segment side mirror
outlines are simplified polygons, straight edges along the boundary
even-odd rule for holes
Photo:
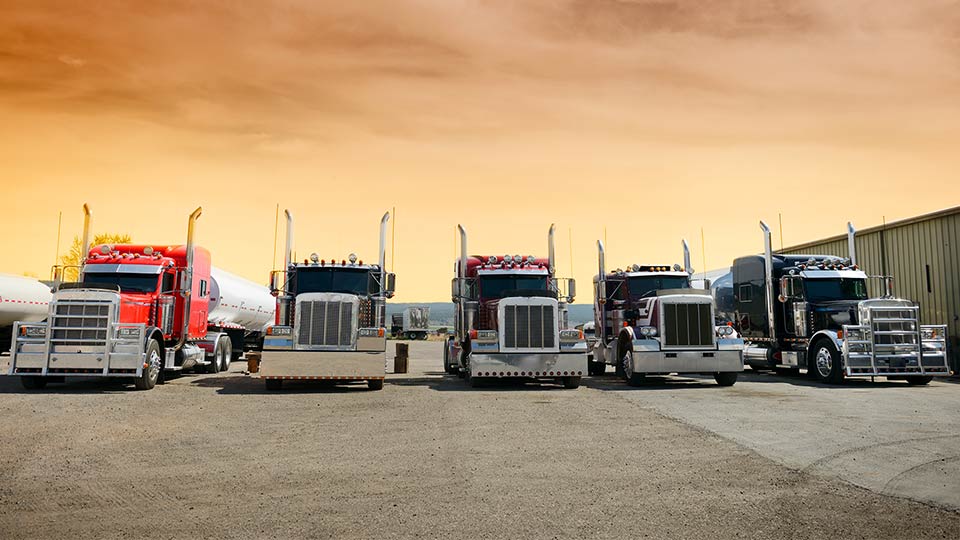
[[[275,293],[281,289],[280,277],[280,273],[276,271],[270,273],[269,286],[271,292]]]
[[[384,294],[389,298],[394,296],[395,291],[395,287],[396,277],[394,273],[386,273],[386,283],[384,289]]]
[[[574,278],[570,278],[568,282],[568,302],[572,303],[576,295],[576,282]]]
[[[455,302],[459,295],[458,278],[453,278],[451,281],[451,299]]]

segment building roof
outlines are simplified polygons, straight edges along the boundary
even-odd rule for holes
[[[960,205],[937,211],[876,226],[864,229],[857,230],[857,235],[861,235],[904,226],[912,224],[960,214]],[[810,248],[821,245],[825,243],[842,240],[846,240],[847,234],[842,234],[783,248],[777,251],[784,252],[792,252]]]

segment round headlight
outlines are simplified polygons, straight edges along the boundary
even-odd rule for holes
[[[527,262],[531,264],[533,264],[535,261],[536,260],[534,256],[533,255],[529,255],[527,258]]]
[[[519,264],[523,262],[523,258],[519,255],[514,255],[513,258],[513,262]]]
[[[642,336],[647,337],[654,337],[657,335],[657,331],[656,327],[650,326],[645,326],[640,328],[640,332]]]
[[[497,261],[497,257],[495,256],[489,256],[487,262],[489,264],[495,264]]]
[[[348,261],[349,260],[351,264],[355,264],[358,259],[357,255],[354,253],[350,253],[348,257]]]
[[[314,253],[311,253],[310,258],[310,260],[314,263],[318,263],[319,259],[318,254]]]

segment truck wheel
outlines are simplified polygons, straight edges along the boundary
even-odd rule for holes
[[[48,382],[47,378],[40,376],[21,376],[20,378],[23,388],[29,390],[36,390],[45,388]]]
[[[920,386],[929,384],[933,378],[932,376],[909,376],[905,378],[909,385]]]
[[[265,388],[269,391],[278,391],[282,389],[282,379],[265,379]]]
[[[369,379],[367,382],[369,390],[374,391],[382,390],[384,385],[384,379]]]
[[[155,386],[160,376],[160,372],[162,368],[159,343],[154,339],[150,339],[147,345],[146,354],[146,366],[142,370],[141,376],[135,380],[135,388],[138,390],[150,390]]]
[[[808,369],[812,370],[816,379],[821,382],[832,384],[839,384],[843,382],[844,375],[841,362],[840,354],[832,342],[826,339],[821,339],[816,342],[813,347],[809,362],[812,362],[812,366]]]
[[[569,376],[567,377],[563,377],[562,380],[563,387],[566,389],[575,389],[579,387],[581,382],[581,376]]]
[[[719,386],[733,386],[736,382],[738,377],[738,373],[734,372],[721,372],[714,375],[715,380]]]
[[[625,350],[621,358],[622,372],[625,382],[631,386],[639,386],[643,384],[645,380],[645,374],[634,373],[634,359],[632,347],[625,348]]]
[[[227,336],[221,336],[224,342],[223,351],[224,351],[223,358],[223,362],[221,366],[221,371],[227,372],[233,358],[233,354],[232,343],[231,339]]]
[[[210,363],[205,366],[206,373],[213,374],[220,372],[223,364],[223,347],[222,336],[215,342],[214,350]]]

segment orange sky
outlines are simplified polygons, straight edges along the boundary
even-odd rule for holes
[[[80,230],[82,202],[93,207],[95,231],[128,232],[139,242],[182,242],[189,211],[204,206],[197,239],[212,250],[215,265],[263,283],[271,266],[275,204],[290,208],[298,219],[297,252],[341,258],[353,250],[366,260],[375,258],[379,215],[397,206],[396,265],[399,301],[448,300],[455,223],[464,223],[471,235],[471,252],[545,254],[547,226],[557,222],[560,270],[570,274],[568,231],[573,231],[574,276],[581,282],[579,302],[590,302],[589,284],[595,265],[594,242],[607,226],[610,264],[680,262],[680,237],[691,240],[696,268],[702,270],[700,228],[705,227],[707,267],[716,268],[761,247],[756,220],[783,217],[787,245],[842,232],[847,219],[865,227],[960,203],[960,10],[955,1],[759,1],[723,2],[616,0],[395,0],[234,2],[5,1],[0,19],[0,176],[3,186],[0,272],[46,274],[55,254],[57,212],[64,211],[62,251]]]

